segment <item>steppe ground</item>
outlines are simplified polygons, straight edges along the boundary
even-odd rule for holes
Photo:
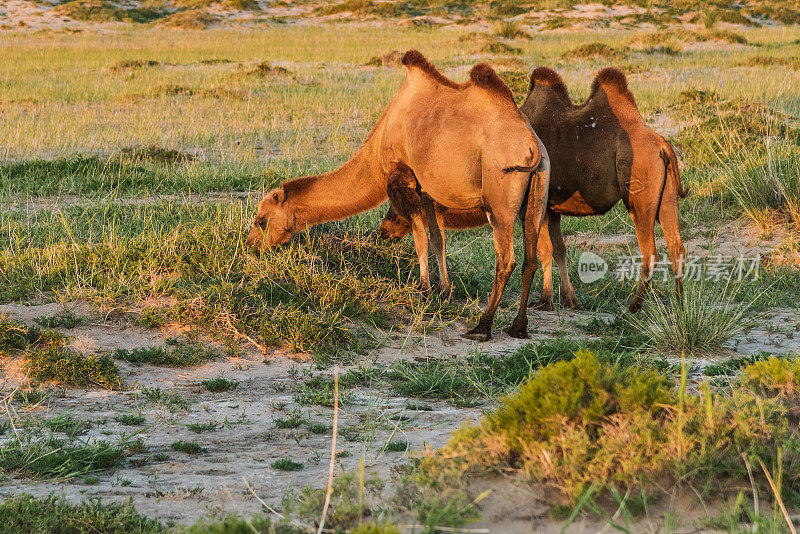
[[[797,272],[800,201],[800,26],[742,23],[694,10],[668,21],[644,7],[594,5],[491,14],[493,3],[471,17],[443,9],[388,17],[368,1],[342,8],[276,1],[251,10],[211,4],[185,29],[154,16],[151,24],[101,9],[134,9],[102,2],[85,4],[106,14],[101,19],[27,0],[4,0],[0,5],[0,346],[3,405],[0,441],[0,495],[63,495],[71,504],[98,497],[105,503],[131,500],[137,512],[169,526],[263,514],[295,512],[294,522],[306,528],[318,512],[302,489],[327,485],[334,423],[334,372],[339,378],[335,473],[377,474],[387,485],[368,498],[371,516],[400,524],[403,531],[433,532],[437,528],[485,528],[492,532],[620,529],[657,532],[787,528],[761,470],[742,480],[721,468],[733,488],[694,487],[687,477],[636,486],[644,507],[614,499],[617,480],[598,483],[609,492],[593,501],[594,481],[576,495],[515,465],[490,469],[490,482],[462,486],[458,504],[407,499],[420,457],[434,455],[466,421],[477,424],[536,369],[589,349],[616,365],[659,369],[685,396],[711,387],[734,398],[741,366],[800,352],[800,276]],[[386,208],[312,228],[275,253],[257,257],[244,248],[244,235],[263,192],[290,178],[334,169],[355,152],[404,78],[400,51],[421,50],[446,76],[462,82],[475,62],[488,61],[523,102],[531,69],[543,64],[559,70],[576,102],[587,98],[593,74],[606,65],[621,67],[649,125],[673,143],[680,156],[683,182],[693,193],[679,204],[686,251],[707,269],[720,259],[755,258],[758,271],[740,282],[715,275],[687,283],[687,293],[703,318],[679,316],[672,336],[653,325],[674,303],[671,275],[654,281],[654,306],[640,322],[624,318],[634,280],[581,283],[576,269],[580,252],[591,251],[611,261],[638,253],[633,225],[621,204],[602,217],[564,220],[570,270],[583,310],[529,311],[531,340],[510,339],[504,332],[515,312],[520,282],[514,275],[501,304],[492,341],[478,344],[458,337],[481,311],[495,270],[490,228],[448,234],[448,264],[456,287],[452,299],[425,298],[414,287],[419,273],[410,239],[384,242],[375,232]],[[784,472],[784,498],[795,521],[800,503],[796,473]],[[797,430],[796,396],[780,393],[786,426]],[[720,309],[722,334],[706,347]],[[761,510],[749,508],[754,487],[761,487]]]

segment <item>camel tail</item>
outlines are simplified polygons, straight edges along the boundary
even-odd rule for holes
[[[667,179],[674,181],[679,198],[685,198],[690,194],[691,190],[690,187],[684,190],[681,183],[678,167],[677,158],[673,149],[666,141],[663,141],[661,152],[661,157],[664,162],[666,168],[665,171],[667,174]]]

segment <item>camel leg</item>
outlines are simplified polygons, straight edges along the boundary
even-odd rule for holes
[[[441,209],[437,209],[432,199],[426,195],[422,195],[422,205],[427,219],[431,242],[437,262],[439,271],[439,284],[441,293],[444,298],[449,298],[451,291],[451,285],[447,271],[444,249],[445,243],[443,213]]]
[[[506,284],[516,265],[514,254],[514,225],[517,211],[515,208],[501,218],[493,214],[490,221],[493,229],[493,238],[497,261],[494,281],[492,291],[489,297],[488,304],[477,325],[461,337],[468,339],[483,341],[491,340],[491,333],[494,316]]]
[[[637,239],[641,254],[641,274],[635,297],[629,308],[629,312],[634,313],[640,310],[645,299],[654,267],[657,260],[654,231],[657,204],[650,204],[646,205],[641,209],[634,208],[629,212],[635,226]]]
[[[430,285],[428,263],[428,237],[426,231],[424,222],[420,214],[410,215],[410,220],[415,249],[418,257],[420,268],[420,278],[419,289],[426,295],[430,295]]]
[[[556,213],[552,213],[548,215],[550,220],[549,228],[549,236],[556,263],[558,267],[560,278],[560,296],[562,306],[571,309],[580,309],[581,305],[577,298],[573,287],[570,281],[566,261],[566,247],[561,229],[561,215]],[[551,292],[552,290],[552,280],[551,282]]]
[[[685,264],[685,249],[680,235],[679,224],[679,213],[677,192],[674,184],[669,179],[665,186],[659,213],[659,221],[662,227],[669,253],[669,257],[671,265],[675,278],[676,291],[680,299],[683,292],[684,262]]]
[[[530,290],[537,266],[536,250],[542,236],[542,226],[547,216],[546,211],[549,182],[549,160],[544,162],[538,171],[532,175],[523,229],[525,254],[523,262],[522,284],[520,304],[517,315],[507,333],[512,337],[525,339],[529,337],[527,330],[527,309]],[[552,278],[550,291],[552,296]],[[547,263],[552,266],[552,260]]]
[[[553,284],[552,271],[553,249],[549,231],[549,226],[550,212],[546,211],[542,227],[538,235],[537,248],[537,254],[543,270],[542,291],[539,301],[530,305],[540,311],[553,311]]]

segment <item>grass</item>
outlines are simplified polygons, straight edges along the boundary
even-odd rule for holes
[[[38,437],[28,434],[5,442],[0,447],[0,468],[13,475],[53,480],[71,479],[100,471],[112,469],[120,466],[124,458],[124,443],[108,443],[104,441],[84,442],[77,439],[60,439],[53,437]]]
[[[145,424],[146,418],[143,416],[132,414],[120,414],[115,416],[115,420],[119,423],[126,426],[141,426]]]
[[[147,404],[162,407],[171,412],[189,411],[190,405],[190,401],[179,395],[168,391],[164,391],[159,388],[145,388],[141,391],[146,400]]]
[[[39,325],[46,328],[60,328],[71,329],[83,323],[86,319],[85,317],[77,316],[70,311],[66,310],[51,316],[37,318],[33,320]]]
[[[173,339],[166,347],[160,347],[138,348],[130,350],[124,349],[117,349],[113,354],[113,358],[123,360],[134,365],[150,364],[159,366],[180,367],[197,366],[217,357],[217,353],[198,344],[181,342]]]
[[[192,423],[186,426],[192,432],[197,433],[201,433],[213,431],[218,428],[217,424],[212,422],[207,423]]]
[[[293,412],[287,419],[281,418],[276,418],[274,422],[277,428],[282,429],[289,429],[296,428],[302,425],[305,421],[301,413],[300,412]]]
[[[199,443],[188,441],[181,440],[173,442],[171,445],[170,443],[170,448],[178,452],[182,452],[191,455],[195,455],[208,452],[206,451],[208,450],[198,444]]]
[[[75,534],[87,531],[87,525],[91,525],[91,531],[107,534],[122,534],[132,532],[144,534],[155,534],[163,531],[163,527],[158,520],[148,518],[138,513],[130,502],[116,503],[103,503],[98,499],[88,499],[75,504],[70,503],[62,496],[53,495],[37,498],[27,494],[9,497],[0,502],[0,523],[4,532],[10,533],[37,532],[43,534]]]
[[[387,442],[384,448],[385,452],[405,452],[409,449],[409,445],[407,441],[394,440],[396,441],[391,441]]]
[[[282,471],[297,471],[303,469],[303,464],[294,461],[288,458],[282,458],[272,462],[270,466],[274,469]]]
[[[671,293],[666,302],[654,293],[641,312],[626,319],[629,323],[645,340],[644,348],[672,354],[681,354],[703,356],[718,354],[731,350],[730,344],[733,338],[746,332],[757,324],[750,309],[752,305],[734,302],[734,293],[739,290],[733,285],[728,285],[721,290],[712,290],[709,284],[702,282],[691,282],[686,285],[681,297]]]
[[[238,387],[239,383],[238,381],[226,379],[222,377],[216,377],[216,378],[205,380],[200,383],[207,391],[214,393],[232,391]]]

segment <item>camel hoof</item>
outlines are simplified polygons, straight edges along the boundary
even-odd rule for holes
[[[489,327],[488,331],[484,326],[479,324],[479,325],[465,333],[461,337],[465,339],[473,340],[478,341],[489,341],[491,338],[491,331]]]
[[[539,302],[533,303],[531,307],[538,310],[543,311],[554,311],[554,306],[552,300],[540,300]]]
[[[518,339],[529,339],[529,335],[526,326],[519,327],[513,324],[506,332],[510,337]]]

